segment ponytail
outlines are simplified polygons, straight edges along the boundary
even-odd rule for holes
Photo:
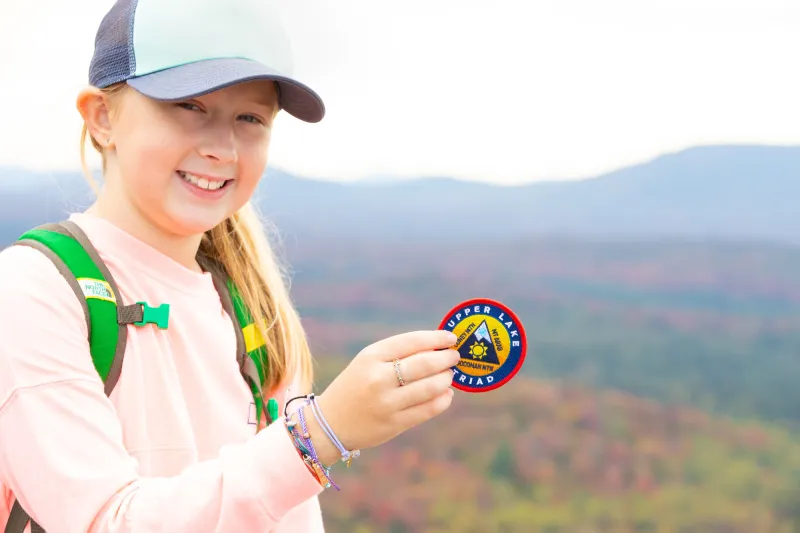
[[[304,389],[310,387],[313,376],[312,357],[305,333],[284,280],[283,271],[278,264],[267,239],[264,228],[252,206],[248,203],[236,213],[205,234],[200,244],[200,253],[221,265],[238,289],[266,343],[266,360],[262,362],[264,368],[268,368],[264,390],[270,390],[284,383],[287,378],[299,378]]]

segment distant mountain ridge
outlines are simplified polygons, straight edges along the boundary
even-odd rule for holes
[[[362,238],[467,241],[478,239],[512,240],[533,236],[572,236],[582,238],[625,239],[708,239],[763,240],[800,243],[800,218],[796,202],[800,194],[800,147],[735,145],[697,147],[658,157],[650,161],[584,180],[539,182],[521,186],[501,186],[443,178],[346,183],[302,178],[270,168],[257,196],[261,209],[286,234]],[[88,189],[79,173],[46,174],[8,168],[0,170],[0,222],[4,231],[18,230],[42,219],[56,219],[71,209],[81,209],[89,204]]]

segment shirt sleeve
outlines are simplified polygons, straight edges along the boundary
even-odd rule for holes
[[[83,311],[74,293],[49,260],[42,253],[27,247],[10,247],[0,253],[0,434],[0,482],[46,531],[109,533],[170,531],[175,532],[262,532],[274,529],[286,514],[296,515],[299,511],[320,512],[316,497],[323,489],[304,465],[282,423],[271,424],[245,443],[224,447],[217,458],[195,464],[174,477],[148,478],[138,476],[136,462],[124,448],[120,421],[91,360]],[[0,513],[8,512],[6,504],[1,506]],[[8,518],[0,515],[0,525]]]

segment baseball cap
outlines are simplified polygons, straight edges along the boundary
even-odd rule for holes
[[[117,0],[102,20],[96,35],[94,54],[90,64],[89,83],[101,89],[124,81],[139,92],[157,100],[174,101],[197,97],[241,82],[260,79],[276,81],[281,109],[306,122],[319,122],[325,114],[324,103],[317,93],[295,77],[289,38],[279,20],[275,0]]]

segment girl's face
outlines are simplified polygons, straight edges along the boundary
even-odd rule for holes
[[[107,163],[104,197],[105,209],[116,209],[126,218],[133,217],[153,228],[175,237],[197,236],[214,227],[241,208],[251,197],[266,167],[273,120],[278,108],[278,94],[271,81],[255,81],[235,85],[204,96],[179,102],[162,102],[151,99],[130,88],[124,91],[109,115],[109,135],[113,148],[106,151]]]

